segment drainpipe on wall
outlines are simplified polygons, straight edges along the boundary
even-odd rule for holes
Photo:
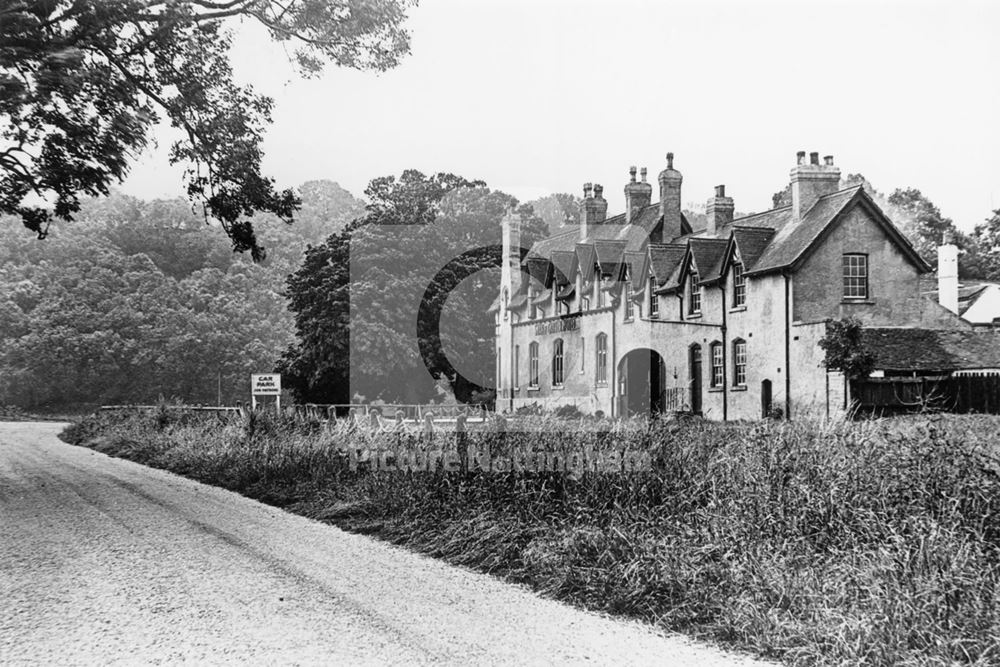
[[[508,394],[509,412],[513,413],[513,394],[517,379],[514,373],[514,352],[515,344],[513,330],[513,321],[511,318],[510,325],[511,334],[509,343],[508,358],[509,371],[508,376]],[[513,313],[509,316],[513,319]]]
[[[720,286],[722,309],[722,321],[721,334],[723,354],[723,421],[728,421],[728,357],[727,326],[726,303],[726,292],[724,284]]]
[[[618,391],[617,380],[617,360],[616,337],[615,309],[611,309],[611,365],[611,379],[610,387],[612,396],[611,413],[612,418],[617,416]]]
[[[790,377],[790,324],[791,320],[790,309],[790,277],[787,272],[782,272],[784,279],[785,311],[785,419],[791,420],[791,399],[790,390],[791,386]]]

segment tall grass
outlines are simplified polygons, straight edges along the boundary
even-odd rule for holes
[[[957,416],[851,423],[800,423],[712,424],[699,421],[615,425],[614,431],[567,429],[565,422],[540,423],[534,432],[472,432],[468,440],[500,452],[519,446],[556,451],[589,447],[642,449],[651,455],[652,468],[639,472],[572,475],[542,472],[406,473],[349,469],[344,449],[387,446],[426,447],[420,439],[264,416],[221,421],[164,415],[95,418],[70,427],[67,440],[177,472],[352,529],[377,535],[439,557],[528,584],[545,594],[590,608],[642,618],[671,629],[715,639],[793,664],[1000,664],[1000,480],[995,456],[1000,448],[1000,418]]]

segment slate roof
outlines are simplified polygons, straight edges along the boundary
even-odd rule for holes
[[[649,257],[648,252],[634,251],[627,251],[625,254],[625,262],[629,271],[629,276],[633,283],[633,290],[641,292],[644,288],[647,281],[645,278],[648,274]]]
[[[791,205],[739,218],[708,235],[704,230],[692,234],[690,223],[682,216],[682,236],[659,240],[657,231],[663,227],[658,202],[638,209],[629,225],[624,224],[625,214],[619,214],[587,229],[587,237],[581,242],[579,228],[572,228],[536,243],[523,260],[531,275],[550,288],[554,279],[558,286],[574,281],[577,273],[586,281],[592,280],[598,264],[604,274],[617,274],[623,264],[628,264],[633,279],[647,270],[655,277],[658,293],[679,288],[686,266],[682,260],[689,247],[702,283],[709,283],[721,278],[729,256],[729,243],[734,244],[741,257],[746,275],[752,276],[790,268],[795,269],[845,210],[854,205],[863,205],[916,266],[926,273],[929,269],[910,244],[892,224],[862,187],[858,185],[820,197],[799,221],[793,220]],[[645,279],[634,283],[638,290],[645,288]],[[550,267],[542,270],[543,261]]]
[[[551,265],[549,261],[542,257],[527,257],[526,262],[529,275],[543,285],[548,286],[551,272]]]
[[[862,342],[875,356],[877,369],[895,371],[949,371],[967,369],[1000,368],[1000,330],[970,330],[966,329],[938,330],[903,328],[864,328],[862,332]]]
[[[795,266],[827,231],[840,214],[852,204],[861,202],[870,209],[875,219],[883,223],[885,231],[895,239],[900,248],[923,273],[931,268],[921,259],[909,242],[892,224],[860,184],[849,188],[820,197],[800,221],[789,221],[777,232],[754,266],[748,270],[747,274],[761,274]]]
[[[601,268],[602,273],[609,274],[616,274],[624,260],[624,254],[627,244],[625,240],[599,240],[594,243],[595,246],[597,261]]]
[[[589,281],[593,276],[596,263],[596,252],[593,244],[577,243],[575,246],[575,250],[578,260],[578,269],[584,281]]]
[[[774,236],[755,264],[746,273],[760,273],[779,270],[790,266],[803,255],[808,248],[819,238],[840,211],[862,190],[862,186],[858,185],[841,191],[820,197],[799,222],[789,220]]]
[[[692,237],[689,241],[690,252],[699,273],[699,282],[703,284],[714,281],[720,277],[719,273],[728,245],[728,240],[719,238],[703,237]]]
[[[555,277],[557,284],[561,285],[574,282],[576,277],[577,269],[577,254],[572,250],[554,250],[551,255],[553,264],[555,271]]]
[[[772,228],[743,226],[744,225],[734,225],[732,232],[735,245],[744,266],[749,267],[756,265],[767,246],[775,235],[776,231]]]
[[[983,283],[976,285],[972,285],[959,288],[958,294],[959,298],[959,315],[964,315],[978,300],[981,295],[990,287],[990,283]]]
[[[648,249],[650,261],[650,268],[658,286],[663,286],[675,272],[686,253],[686,245],[680,244],[650,244]]]

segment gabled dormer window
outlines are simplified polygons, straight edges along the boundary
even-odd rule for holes
[[[689,274],[688,292],[689,302],[689,315],[699,315],[701,312],[701,287],[699,284],[699,275],[693,267]]]
[[[632,300],[633,293],[631,280],[626,280],[624,286],[625,308],[625,319],[630,320],[634,318],[634,304]]]
[[[733,307],[738,308],[745,307],[746,301],[746,279],[743,270],[743,264],[740,262],[735,262],[732,266],[733,294]]]
[[[527,298],[529,306],[529,319],[535,319],[537,315],[537,308],[534,302],[535,295],[533,285],[529,284],[527,290]]]

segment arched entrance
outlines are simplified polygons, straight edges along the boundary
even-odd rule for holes
[[[646,348],[640,348],[627,353],[619,363],[618,372],[619,388],[618,392],[619,414],[626,417],[640,415],[656,415],[664,411],[665,403],[666,369],[662,358],[656,351]]]

